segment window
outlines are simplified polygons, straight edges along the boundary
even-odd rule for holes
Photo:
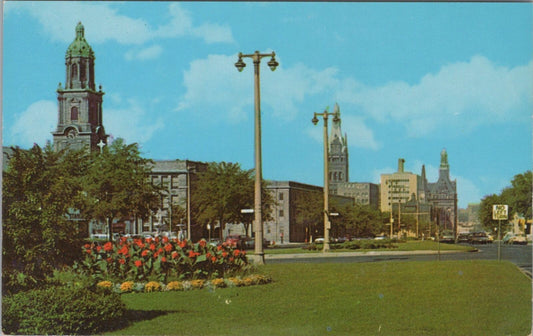
[[[73,63],[75,64],[72,64],[71,69],[71,78],[74,79],[79,79],[77,78],[78,76],[78,71],[77,64]]]
[[[279,194],[279,199],[280,201],[284,199],[284,194],[282,193]]]
[[[77,121],[79,116],[78,108],[77,106],[73,106],[71,109],[71,115],[70,117],[71,121]]]
[[[282,209],[280,210],[279,211],[279,217],[284,217],[284,210]]]

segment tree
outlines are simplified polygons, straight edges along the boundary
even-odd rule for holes
[[[491,231],[498,226],[498,221],[492,219],[492,207],[496,204],[505,204],[509,206],[508,214],[510,219],[514,213],[530,218],[532,214],[532,171],[528,171],[522,174],[515,175],[511,182],[511,186],[504,188],[499,195],[494,194],[486,196],[482,199],[478,215],[483,227]]]
[[[3,261],[3,278],[4,290],[15,291],[25,286],[36,286],[53,272],[54,268],[71,262],[78,257],[80,242],[79,229],[76,223],[69,220],[66,216],[70,209],[78,208],[82,189],[81,178],[87,172],[89,160],[85,151],[65,151],[55,152],[49,144],[43,149],[36,145],[28,150],[13,147],[13,155],[6,170],[3,174],[3,205],[2,209],[3,221],[3,247],[2,251]]]
[[[294,225],[305,228],[305,239],[311,240],[312,237],[317,237],[324,234],[323,215],[324,204],[323,193],[318,191],[295,190],[294,195],[295,222]]]
[[[127,145],[119,137],[110,146],[106,146],[101,153],[96,152],[92,153],[92,162],[87,173],[83,179],[84,187],[85,201],[82,212],[91,218],[108,222],[109,240],[112,240],[112,224],[115,219],[132,216],[145,218],[158,208],[161,189],[157,186],[152,185],[148,179],[151,160],[142,158],[136,143]]]
[[[356,205],[347,205],[338,211],[341,215],[339,221],[343,221],[343,225],[345,226],[347,232],[356,237],[369,237],[374,236],[384,231],[384,221],[382,213],[378,210],[369,205],[354,204]]]
[[[191,197],[196,220],[204,229],[208,223],[213,227],[219,222],[221,229],[219,235],[222,240],[222,233],[227,223],[249,223],[249,219],[245,217],[247,215],[241,213],[241,209],[253,208],[254,202],[254,179],[253,170],[242,170],[239,163],[228,163],[224,162],[218,163],[208,163],[207,170],[198,174],[198,179]],[[266,190],[266,185],[263,181],[262,196],[262,216],[263,220],[269,220],[273,201],[272,196]]]

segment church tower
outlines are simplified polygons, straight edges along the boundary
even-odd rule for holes
[[[329,189],[331,194],[337,194],[338,186],[339,183],[349,182],[349,166],[348,153],[347,136],[342,134],[341,128],[340,109],[336,102],[334,109],[334,113],[331,132],[329,139],[329,153],[328,157],[329,171]]]
[[[64,88],[60,82],[57,89],[58,107],[58,122],[56,130],[52,132],[53,136],[54,149],[58,151],[65,148],[97,150],[107,143],[107,136],[103,127],[102,110],[103,94],[101,87],[96,92],[94,70],[94,63],[95,57],[92,49],[85,39],[84,34],[84,27],[80,21],[76,27],[76,37],[67,49],[65,57],[66,79]]]

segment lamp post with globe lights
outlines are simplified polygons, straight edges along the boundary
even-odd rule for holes
[[[267,64],[273,72],[279,64],[275,59],[275,52],[263,54],[256,50],[253,54],[248,54],[238,53],[238,61],[234,64],[240,73],[246,65],[243,61],[243,58],[252,58],[254,66],[254,89],[255,121],[255,150],[255,175],[254,198],[254,220],[255,242],[255,254],[258,258],[257,263],[264,264],[263,238],[262,209],[261,187],[262,181],[262,166],[261,143],[261,123],[260,100],[260,70],[259,66],[262,58],[267,57],[272,57]]]
[[[314,125],[318,124],[319,120],[316,116],[322,116],[324,121],[323,133],[324,139],[324,206],[324,241],[323,252],[328,252],[330,249],[330,244],[329,231],[331,228],[331,224],[329,218],[329,166],[328,159],[329,153],[328,146],[329,148],[328,137],[328,116],[332,115],[334,116],[333,121],[338,123],[339,119],[337,113],[332,113],[328,112],[328,108],[326,108],[323,113],[319,113],[315,112],[312,121]]]

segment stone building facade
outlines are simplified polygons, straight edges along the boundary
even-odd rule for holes
[[[311,220],[301,213],[307,211],[302,208],[304,205],[314,204],[319,206],[318,213],[323,209],[323,187],[316,186],[292,181],[269,181],[267,188],[271,193],[276,204],[272,211],[273,220],[263,222],[264,236],[267,240],[278,244],[292,242],[307,242],[312,241],[313,237],[323,236],[323,216],[318,216],[315,220]],[[353,198],[339,195],[330,195],[330,206],[337,203],[339,206],[348,205],[353,205]]]

